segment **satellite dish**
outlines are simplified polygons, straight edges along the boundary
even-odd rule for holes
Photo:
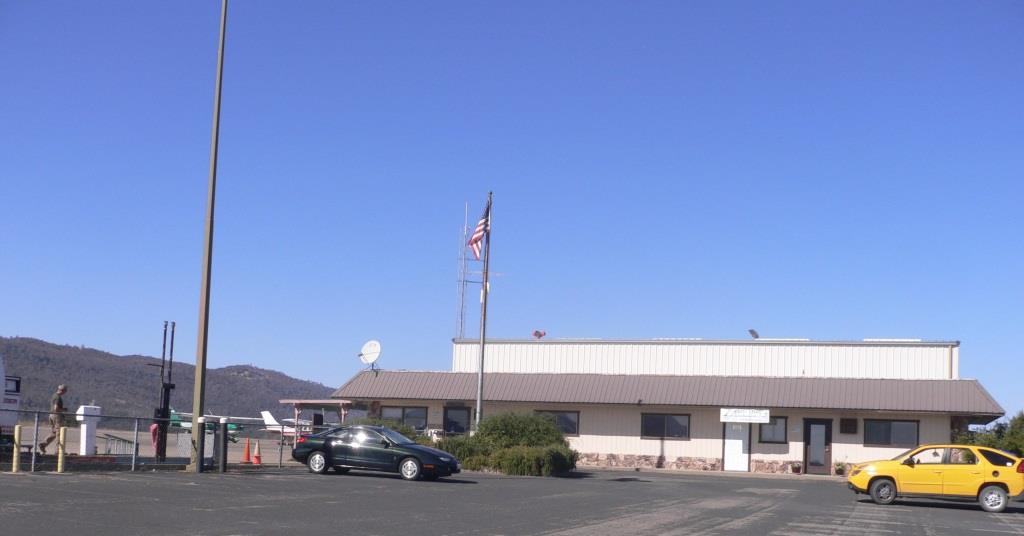
[[[360,360],[367,365],[373,365],[379,358],[381,351],[381,345],[379,341],[375,340],[370,340],[364,344],[359,355]]]

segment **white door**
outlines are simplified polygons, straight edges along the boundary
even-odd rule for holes
[[[725,423],[724,454],[724,461],[723,466],[726,471],[748,471],[749,465],[749,423]]]

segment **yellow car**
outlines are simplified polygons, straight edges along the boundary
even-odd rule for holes
[[[950,444],[946,445],[924,445],[907,451],[889,460],[874,461],[857,464],[852,467],[847,478],[848,487],[856,492],[870,495],[875,503],[885,505],[893,503],[897,497],[916,497],[978,501],[982,509],[991,512],[1003,512],[1011,498],[1018,501],[1024,498],[1024,460],[1003,451],[979,446]]]

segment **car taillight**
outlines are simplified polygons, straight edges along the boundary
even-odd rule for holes
[[[1018,464],[1017,469],[1017,473],[1024,473],[1024,460],[1023,460]]]
[[[306,442],[307,438],[307,436],[299,436],[297,440],[296,439],[296,443],[302,443]]]

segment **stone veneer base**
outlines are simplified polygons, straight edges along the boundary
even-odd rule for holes
[[[651,469],[696,470],[705,471],[722,471],[722,458],[684,457],[678,457],[671,459],[650,455],[610,454],[604,453],[581,453],[577,464],[581,466]],[[751,472],[764,473],[779,473],[790,474],[802,472],[798,469],[802,464],[797,460],[765,460],[751,459]]]
[[[661,468],[666,469],[689,470],[718,471],[722,469],[722,460],[718,458],[684,457],[679,457],[672,459],[666,459],[658,456],[650,455],[608,454],[604,453],[581,453],[577,465],[586,466],[634,468],[651,469]]]

